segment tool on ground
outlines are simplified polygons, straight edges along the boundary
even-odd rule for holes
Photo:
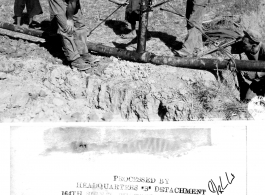
[[[109,15],[101,22],[91,30],[87,36],[88,38],[92,33],[94,31],[103,23],[109,18],[122,7],[125,5],[120,5]]]

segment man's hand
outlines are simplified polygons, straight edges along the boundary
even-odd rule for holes
[[[74,31],[74,24],[73,20],[68,19],[67,22],[66,32],[70,34],[72,34]]]

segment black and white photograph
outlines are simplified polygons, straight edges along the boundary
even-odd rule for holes
[[[12,126],[10,140],[11,166],[10,170],[11,182],[10,187],[11,195],[43,195],[47,194],[56,195],[128,195],[185,194],[217,195],[222,194],[230,195],[235,194],[246,195],[247,185],[247,131],[246,127],[237,128],[233,127],[205,128],[192,127],[180,128],[164,128],[152,126],[140,128],[121,126],[82,127],[64,126],[48,127],[44,126]]]
[[[166,121],[220,121],[265,119],[264,81],[265,59],[265,47],[263,43],[265,24],[264,0],[95,0],[1,0],[0,15],[0,122],[10,123],[15,122],[143,122]]]
[[[265,162],[265,132],[265,58],[265,0],[8,0],[0,0],[0,183],[9,182],[5,186],[6,191],[0,190],[0,194],[21,195],[143,195],[190,194],[213,195],[237,195],[262,194],[260,177],[265,177],[262,172]]]

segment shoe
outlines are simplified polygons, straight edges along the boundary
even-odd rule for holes
[[[87,63],[80,57],[76,59],[71,62],[71,66],[76,68],[81,71],[84,71],[91,68],[90,64]]]
[[[91,54],[87,53],[86,54],[82,54],[81,57],[86,63],[94,63],[99,61],[99,59],[93,57]]]

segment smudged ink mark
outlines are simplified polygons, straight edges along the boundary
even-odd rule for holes
[[[75,142],[71,142],[71,147],[74,153],[75,152],[83,152],[87,151],[88,148],[87,145],[88,147],[87,143],[85,143],[81,141],[73,141]]]

